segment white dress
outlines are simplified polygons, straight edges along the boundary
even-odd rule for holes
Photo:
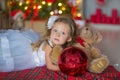
[[[46,64],[45,59],[45,53],[42,49],[42,48],[44,44],[44,41],[40,46],[38,50],[39,51],[35,51],[33,52],[34,58],[36,65],[37,66],[44,66]]]
[[[26,69],[35,68],[36,66],[37,65],[35,59],[34,61],[34,56],[33,51],[31,47],[31,43],[35,43],[40,39],[40,35],[31,30],[23,31],[21,32],[17,30],[8,30],[6,31],[1,31],[0,36],[0,72],[8,72],[13,71]]]

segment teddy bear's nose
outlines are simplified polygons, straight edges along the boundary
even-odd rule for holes
[[[22,19],[23,19],[23,17],[19,17]]]
[[[88,30],[88,28],[85,29]]]

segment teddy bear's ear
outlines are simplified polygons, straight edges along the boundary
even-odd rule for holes
[[[103,38],[100,32],[96,31],[97,39],[96,41],[97,43],[103,40],[101,39]]]

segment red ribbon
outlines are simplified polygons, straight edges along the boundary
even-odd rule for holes
[[[77,37],[77,42],[78,42],[84,47],[85,47],[84,42],[85,42],[81,37]]]

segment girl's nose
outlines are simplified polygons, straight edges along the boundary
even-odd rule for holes
[[[59,37],[60,35],[59,31],[58,33],[57,31],[56,36]]]

